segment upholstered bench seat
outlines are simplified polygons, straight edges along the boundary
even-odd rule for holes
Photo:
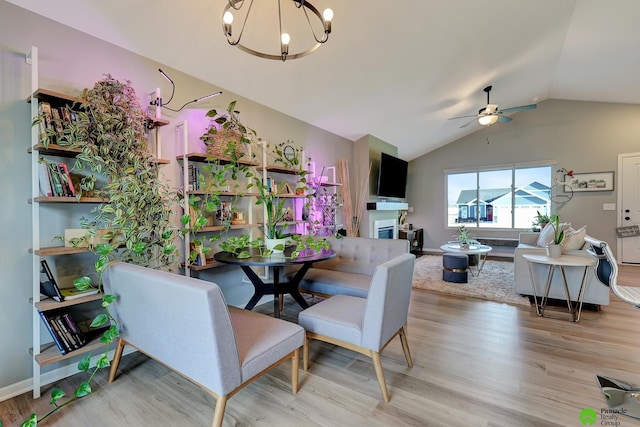
[[[354,296],[361,298],[366,298],[371,280],[371,275],[351,273],[320,268],[310,268],[304,277],[303,283],[300,290],[320,295],[335,295],[340,294]]]
[[[409,241],[404,239],[374,239],[358,237],[340,237],[328,236],[327,239],[336,255],[333,259],[314,263],[304,276],[299,285],[299,291],[322,296],[330,296],[342,294],[362,298],[367,298],[372,276],[379,265],[402,254],[409,253]],[[297,268],[285,269],[284,280],[289,280],[297,273]]]

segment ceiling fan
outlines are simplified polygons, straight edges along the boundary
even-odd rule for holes
[[[476,119],[482,125],[487,126],[495,123],[498,121],[505,123],[509,123],[512,119],[503,115],[525,110],[535,109],[537,105],[533,104],[510,108],[500,110],[497,104],[490,104],[490,92],[493,86],[489,85],[482,90],[487,93],[487,104],[485,108],[480,109],[477,115],[468,115],[451,118],[448,120],[473,117],[475,118],[459,127],[463,128],[474,122]]]

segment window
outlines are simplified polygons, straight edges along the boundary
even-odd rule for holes
[[[551,210],[551,187],[552,165],[523,166],[498,167],[485,170],[447,172],[447,226],[456,227],[463,224],[469,227],[505,229],[521,229],[530,228],[537,212],[549,214]]]

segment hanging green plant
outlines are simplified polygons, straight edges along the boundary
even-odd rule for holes
[[[149,267],[158,268],[173,264],[178,253],[174,240],[176,236],[175,229],[171,222],[176,195],[159,178],[158,165],[150,152],[147,140],[147,118],[129,82],[121,82],[107,74],[104,79],[97,82],[93,88],[84,90],[80,99],[75,122],[69,123],[64,133],[57,135],[56,143],[65,147],[80,149],[72,171],[83,174],[80,193],[91,192],[106,201],[92,210],[93,217],[81,219],[81,225],[90,234],[99,229],[109,230],[102,238],[108,242],[92,248],[97,257],[95,268],[98,275],[98,287],[101,291],[102,275],[110,261],[123,261]],[[92,393],[91,383],[97,371],[109,365],[108,353],[111,343],[118,338],[117,324],[108,307],[116,297],[112,295],[101,294],[104,311],[95,317],[91,326],[98,327],[111,323],[100,339],[106,346],[94,367],[90,367],[91,355],[86,355],[78,365],[78,369],[89,374],[89,378],[81,384],[67,400],[63,401],[66,395],[61,389],[55,388],[51,394],[51,404],[55,406],[50,412],[39,418],[34,414],[21,425],[25,427],[35,426],[50,415],[76,400]],[[93,285],[87,276],[74,280],[74,286],[79,289],[85,289]],[[33,123],[37,125],[42,118],[36,118]]]
[[[205,132],[200,138],[205,144],[207,148],[207,154],[217,158],[224,157],[231,158],[234,160],[247,156],[247,147],[257,136],[256,132],[242,123],[239,118],[240,111],[235,110],[237,100],[229,103],[225,112],[220,113],[215,109],[210,109],[205,116],[211,118],[212,122]]]

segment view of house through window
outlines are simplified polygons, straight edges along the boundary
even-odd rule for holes
[[[551,212],[551,190],[552,166],[513,166],[468,172],[447,172],[447,226],[456,227],[463,224],[469,227],[514,229],[524,229],[531,228],[537,212],[548,214]]]

